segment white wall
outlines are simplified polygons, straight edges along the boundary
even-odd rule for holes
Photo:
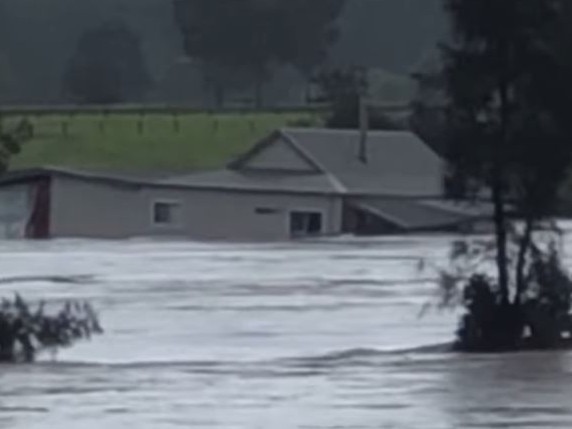
[[[266,241],[287,240],[289,236],[289,210],[309,210],[323,213],[324,234],[332,235],[341,231],[341,200],[337,197],[228,192],[152,187],[140,189],[66,178],[56,177],[52,183],[51,233],[53,237],[124,238],[138,236],[171,236],[202,240],[206,239],[238,241]],[[155,201],[174,202],[181,204],[181,221],[179,225],[166,227],[152,224],[152,206]],[[256,208],[277,210],[276,214],[256,214]]]
[[[319,196],[285,195],[205,191],[146,189],[144,193],[149,209],[155,200],[177,201],[181,203],[183,212],[182,217],[183,221],[180,227],[169,230],[162,227],[150,227],[150,231],[153,235],[170,233],[184,235],[197,239],[264,241],[285,240],[289,239],[289,211],[298,209],[323,212],[324,234],[335,234],[341,230],[341,203],[337,199]],[[256,208],[275,210],[274,214],[256,214]]]
[[[142,212],[145,208],[141,199],[141,192],[134,188],[117,186],[103,183],[66,178],[55,176],[52,181],[50,223],[51,237],[84,237],[107,238],[124,238],[136,235],[141,232],[144,227]]]

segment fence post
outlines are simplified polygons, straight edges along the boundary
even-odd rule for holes
[[[145,114],[144,112],[140,112],[138,121],[137,122],[137,131],[139,135],[142,135],[144,131],[144,124]]]
[[[175,133],[179,134],[180,132],[180,127],[179,116],[178,112],[174,112],[176,113],[173,113],[173,129]]]

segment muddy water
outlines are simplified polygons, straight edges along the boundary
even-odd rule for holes
[[[450,239],[441,237],[411,239],[353,240],[281,245],[225,245],[136,241],[119,243],[76,241],[37,243],[8,242],[0,245],[0,274],[10,281],[0,284],[3,295],[16,290],[31,298],[46,297],[54,301],[72,297],[90,299],[101,311],[106,335],[62,353],[55,360],[46,355],[37,366],[0,367],[0,428],[219,428],[226,429],[309,428],[539,428],[572,427],[572,354],[550,353],[473,357],[417,351],[416,347],[450,341],[455,322],[455,314],[430,312],[419,319],[422,305],[433,299],[434,288],[427,273],[421,275],[417,269],[419,257],[442,261]]]

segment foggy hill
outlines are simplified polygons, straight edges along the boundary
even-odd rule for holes
[[[443,0],[349,0],[341,21],[341,38],[333,53],[334,60],[342,63],[387,69],[393,72],[409,74],[426,53],[434,47],[436,42],[444,32],[445,26],[445,21],[441,6]]]
[[[0,101],[7,103],[50,103],[62,101],[61,88],[63,71],[82,33],[98,24],[113,19],[123,18],[141,38],[143,49],[152,75],[158,82],[168,75],[182,55],[181,38],[173,21],[171,0],[0,0]],[[385,69],[395,74],[408,74],[427,50],[432,47],[442,31],[443,23],[439,0],[349,0],[340,21],[341,37],[332,52],[331,63],[338,65],[360,65]]]

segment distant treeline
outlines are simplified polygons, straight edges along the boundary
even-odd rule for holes
[[[80,101],[78,94],[88,95],[84,98],[102,97],[97,103],[138,102],[193,103],[207,106],[216,104],[216,91],[205,85],[206,80],[212,83],[219,70],[189,43],[191,33],[185,31],[185,23],[192,24],[172,0],[0,0],[0,102],[7,104],[58,104]],[[433,47],[443,28],[443,20],[440,13],[440,0],[331,0],[334,6],[340,5],[339,17],[335,8],[330,10],[315,8],[316,16],[300,10],[312,3],[324,4],[328,2],[263,2],[267,4],[299,4],[289,10],[289,19],[282,21],[281,34],[284,40],[292,40],[302,17],[313,16],[314,23],[322,21],[333,11],[332,22],[338,35],[327,49],[327,58],[318,58],[330,67],[360,66],[388,70],[399,75],[407,75]],[[270,51],[274,56],[272,74],[263,66],[257,70],[264,79],[263,101],[268,105],[302,103],[307,95],[307,76],[303,76],[307,58],[323,53],[319,43],[312,46],[320,48],[304,58],[288,59],[293,46],[271,47]],[[245,89],[228,79],[232,90],[229,99],[254,103],[258,93],[252,88]],[[102,54],[101,46],[115,46],[106,54],[126,59],[114,69],[101,67],[101,63],[114,63]],[[325,32],[318,34],[306,33],[306,40],[318,41],[324,35],[328,41],[333,29],[326,19]],[[230,63],[233,68],[242,71],[232,76],[242,81],[244,67]],[[213,3],[194,0],[178,2],[199,5]],[[106,90],[89,91],[98,86],[93,80],[97,78]],[[117,78],[122,72],[132,77],[128,81]],[[299,42],[297,51],[309,44]],[[244,22],[235,14],[236,25]],[[225,0],[215,2],[220,9]],[[215,17],[214,24],[222,22],[220,18]],[[245,54],[241,54],[238,59],[245,60]]]

